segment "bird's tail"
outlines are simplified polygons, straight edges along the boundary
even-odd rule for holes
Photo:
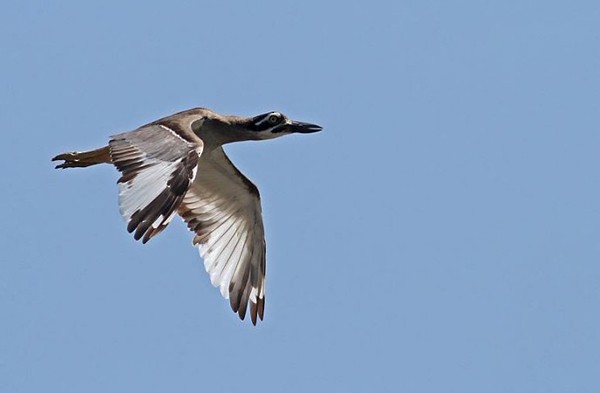
[[[109,145],[101,148],[84,152],[69,152],[60,154],[54,157],[51,161],[58,161],[63,160],[64,162],[56,166],[56,168],[66,168],[85,167],[102,163],[112,163],[111,159]]]

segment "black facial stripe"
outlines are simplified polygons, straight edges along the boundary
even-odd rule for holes
[[[252,119],[252,123],[249,126],[250,129],[254,131],[264,131],[272,128],[277,126],[277,124],[274,124],[269,121],[269,118],[274,115],[273,111],[268,113],[262,114],[257,116]],[[282,121],[284,117],[278,116],[279,120],[279,125]]]
[[[280,124],[275,127],[277,128],[272,129],[271,132],[274,133],[280,133],[285,131],[286,129],[285,124]]]

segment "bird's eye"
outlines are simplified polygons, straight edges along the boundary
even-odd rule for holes
[[[273,124],[277,123],[279,120],[279,116],[272,114],[274,115],[270,115],[268,120],[269,120],[270,123]]]

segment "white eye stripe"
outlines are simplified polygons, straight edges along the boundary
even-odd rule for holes
[[[260,125],[266,122],[270,122],[270,121],[273,116],[277,117],[278,120],[281,120],[283,117],[281,113],[277,112],[272,112],[262,117],[264,118],[254,124],[257,126],[261,126]]]

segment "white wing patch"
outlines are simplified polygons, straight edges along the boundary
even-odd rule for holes
[[[182,160],[170,163],[148,158],[140,157],[147,167],[133,179],[127,182],[119,182],[120,211],[123,217],[130,219],[135,212],[141,210],[155,200],[163,190],[167,182],[180,165]],[[151,226],[157,228],[156,221]],[[162,214],[158,217],[164,219],[159,221],[165,221]]]

